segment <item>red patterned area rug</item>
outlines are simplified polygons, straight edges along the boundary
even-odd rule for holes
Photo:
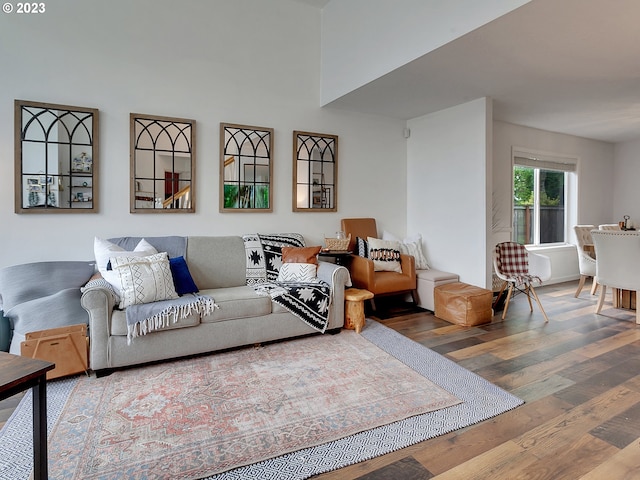
[[[50,478],[79,479],[115,478],[178,479],[196,479],[318,445],[414,416],[459,404],[460,400],[353,331],[344,331],[338,335],[316,336],[122,371],[103,378],[80,378],[49,438]]]

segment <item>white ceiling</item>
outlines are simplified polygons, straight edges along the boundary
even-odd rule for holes
[[[640,0],[534,0],[522,7],[330,103],[334,107],[407,119],[414,118],[488,95],[494,99],[494,118],[503,121],[610,142],[621,142],[640,138]]]

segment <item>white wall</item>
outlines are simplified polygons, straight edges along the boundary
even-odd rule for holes
[[[612,214],[615,191],[619,188],[618,182],[614,190],[614,144],[515,125],[495,120],[493,128],[493,234],[490,244],[494,245],[499,242],[510,240],[511,230],[512,166],[512,147],[516,147],[578,158],[578,207],[576,223],[597,225],[618,220]],[[553,247],[540,252],[551,257],[552,263],[552,279],[548,283],[555,283],[579,278],[576,249],[571,247]],[[569,241],[575,244],[575,239],[571,230]]]
[[[624,215],[630,215],[630,221],[635,228],[640,229],[640,140],[616,144],[614,149],[615,155],[615,162],[613,183],[615,187],[612,192],[613,196],[613,208],[609,223],[623,220]]]
[[[488,161],[491,145],[491,99],[482,98],[471,102],[407,121],[411,132],[407,150],[407,229],[409,234],[422,233],[428,259],[434,268],[459,274],[461,281],[483,287],[490,285],[489,266],[486,237],[489,227],[488,208],[491,189],[490,167]]]
[[[401,66],[406,64],[467,33],[529,2],[530,0],[459,0],[453,1],[431,0],[374,1],[368,0],[354,0],[346,1],[333,0],[323,8],[322,32],[322,105],[326,104]]]
[[[33,15],[0,14],[0,218],[0,267],[25,262],[58,259],[91,259],[93,236],[148,235],[219,235],[258,232],[300,231],[310,243],[320,244],[325,234],[335,233],[342,217],[375,216],[381,228],[402,234],[406,229],[406,143],[402,135],[404,121],[320,108],[320,10],[291,0],[218,0],[214,2],[155,0],[88,2],[84,0],[59,0],[47,3],[46,14]],[[96,214],[13,214],[13,99],[29,100],[100,108],[100,211]],[[197,214],[129,214],[129,114],[133,112],[195,119],[197,139]],[[220,122],[274,127],[274,212],[258,214],[218,212]],[[339,184],[337,213],[291,213],[292,139],[293,129],[339,135]]]

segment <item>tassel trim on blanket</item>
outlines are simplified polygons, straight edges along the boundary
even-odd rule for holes
[[[178,320],[186,318],[194,314],[198,314],[202,316],[210,314],[219,307],[211,296],[196,295],[193,301],[178,303],[170,303],[160,311],[145,319],[129,323],[129,318],[127,328],[127,342],[129,346],[133,339],[139,336],[156,331],[169,326],[178,322]],[[178,301],[185,299],[182,296]],[[159,304],[164,302],[154,302]],[[130,306],[129,309],[135,306]]]

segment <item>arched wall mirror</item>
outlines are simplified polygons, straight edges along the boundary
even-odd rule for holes
[[[337,170],[338,148],[338,136],[332,135],[294,131],[293,136],[293,212],[337,212],[337,193],[338,177]]]
[[[221,181],[220,192],[220,212],[272,212],[272,165],[273,143],[273,128],[266,128],[222,123],[220,127],[220,177]]]
[[[14,108],[15,120],[15,213],[88,213],[98,212],[98,109],[19,100],[15,100]]]
[[[195,120],[131,113],[130,118],[131,197],[130,206],[131,213],[195,213]]]

